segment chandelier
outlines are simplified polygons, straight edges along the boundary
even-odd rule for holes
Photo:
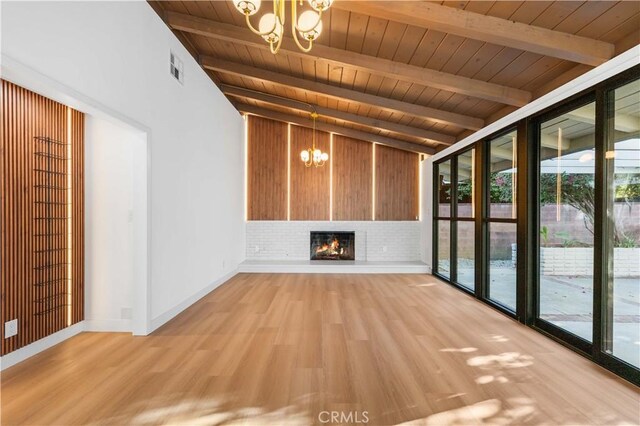
[[[246,23],[250,30],[264,39],[269,44],[271,52],[275,55],[279,50],[282,42],[286,15],[285,10],[287,0],[273,0],[273,13],[266,13],[260,18],[257,29],[250,23],[250,17],[258,12],[262,0],[233,0],[236,9],[246,17]],[[298,17],[296,11],[296,2],[303,6],[303,0],[291,0],[291,30],[293,38],[297,45],[302,51],[307,52],[311,50],[313,43],[320,35],[322,31],[322,13],[329,9],[333,0],[307,0],[313,10],[306,10]],[[298,34],[309,43],[304,47],[298,38]]]
[[[304,163],[306,167],[312,167],[310,166],[320,167],[324,165],[329,158],[328,153],[324,153],[319,149],[315,148],[316,132],[316,119],[319,115],[315,112],[311,113],[311,117],[313,120],[312,147],[302,151],[300,154],[300,158]]]

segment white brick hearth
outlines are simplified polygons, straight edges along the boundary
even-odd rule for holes
[[[310,231],[355,231],[355,247],[356,261],[381,262],[413,262],[421,260],[421,223],[417,221],[360,221],[356,222],[298,221],[249,221],[246,225],[246,257],[247,261],[256,260],[309,260],[310,254]]]

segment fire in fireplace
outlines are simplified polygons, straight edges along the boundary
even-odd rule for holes
[[[355,232],[318,232],[312,231],[310,234],[310,260],[355,260]]]

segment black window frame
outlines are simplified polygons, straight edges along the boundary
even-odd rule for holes
[[[588,358],[634,384],[640,386],[640,369],[606,352],[604,337],[606,327],[608,268],[613,251],[610,241],[604,234],[611,220],[606,217],[607,196],[609,191],[605,154],[609,139],[615,89],[640,79],[640,65],[636,65],[624,71],[507,126],[434,162],[432,257],[433,274],[454,287],[545,335],[574,351]],[[569,332],[559,332],[538,317],[539,275],[538,265],[540,236],[538,211],[539,201],[539,124],[548,118],[562,114],[592,101],[596,102],[595,157],[595,191],[596,203],[594,249],[593,335],[591,344],[584,345],[586,341]],[[516,209],[517,247],[517,295],[515,312],[487,297],[488,265],[487,261],[488,245],[487,224],[496,220],[487,217],[488,193],[488,141],[517,129],[517,192]],[[475,148],[475,175],[476,203],[475,210],[476,262],[475,290],[471,291],[455,282],[454,268],[457,269],[456,248],[456,204],[457,155]],[[438,165],[451,159],[452,190],[450,218],[440,217],[437,208],[437,184]],[[450,279],[438,273],[437,230],[439,220],[450,220]]]
[[[458,212],[457,208],[458,200],[458,157],[477,148],[478,144],[472,144],[443,158],[434,164],[433,201],[434,211],[432,232],[434,244],[432,254],[432,274],[446,281],[451,283],[457,288],[469,294],[474,295],[478,287],[478,272],[474,277],[474,287],[470,288],[458,282],[457,272],[457,239],[458,221],[471,222],[476,224],[478,215],[478,203],[476,205],[473,217],[458,217]],[[439,216],[439,165],[448,161],[450,161],[450,167],[451,199],[449,217]],[[440,273],[438,269],[438,242],[439,238],[438,229],[438,224],[442,221],[448,221],[450,225],[449,228],[449,256],[450,262],[448,278]],[[478,201],[477,166],[475,168],[476,172],[473,177],[474,197]],[[478,258],[478,243],[475,247],[474,263],[477,272]],[[478,153],[476,149],[475,159],[477,165]]]
[[[518,229],[518,200],[520,199],[519,190],[521,188],[516,187],[516,200],[512,200],[516,205],[516,218],[502,218],[490,216],[490,208],[491,204],[490,195],[491,153],[491,142],[516,130],[518,139],[520,133],[517,124],[515,124],[500,130],[483,139],[483,157],[481,158],[482,206],[481,236],[480,240],[482,245],[484,258],[481,264],[482,282],[483,284],[479,296],[484,302],[499,310],[510,317],[517,318],[518,283],[520,279],[517,268],[519,264],[519,253],[516,248],[516,306],[512,309],[496,300],[490,298],[490,287],[489,283],[490,261],[490,228],[490,223],[510,223],[516,225],[516,244],[519,240]],[[516,140],[516,144],[513,148],[516,152],[517,165],[516,172],[516,185],[518,185],[520,178],[520,169],[517,148],[518,140]]]

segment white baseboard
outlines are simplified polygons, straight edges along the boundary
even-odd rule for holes
[[[340,274],[421,274],[428,273],[427,265],[419,261],[382,261],[378,262],[372,261],[329,261],[289,260],[246,260],[239,265],[239,271],[243,273],[317,273]]]
[[[28,345],[0,357],[0,371],[4,370],[21,362],[74,336],[86,330],[84,321],[82,321],[41,339]]]
[[[232,278],[239,272],[237,268],[215,281],[169,310],[162,314],[151,320],[149,334],[157,329],[172,319],[193,304],[222,284]]]
[[[132,321],[127,319],[84,319],[85,327],[84,331],[91,332],[132,332]]]

